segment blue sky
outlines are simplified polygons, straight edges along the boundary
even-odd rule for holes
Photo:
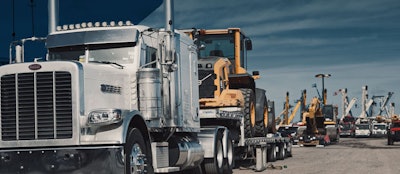
[[[369,96],[378,95],[385,95],[389,92],[394,92],[391,102],[399,103],[400,96],[400,0],[333,0],[329,1],[297,0],[251,0],[247,1],[233,0],[175,0],[175,20],[176,28],[217,28],[240,27],[253,41],[253,50],[249,54],[248,67],[249,71],[258,70],[262,77],[257,83],[258,87],[265,88],[270,99],[276,101],[276,108],[277,114],[281,111],[286,92],[290,91],[291,103],[300,97],[300,91],[304,89],[308,90],[308,99],[317,95],[315,89],[310,86],[315,82],[321,89],[321,79],[315,79],[315,75],[321,73],[329,73],[333,76],[325,80],[325,86],[328,90],[328,102],[340,105],[340,95],[332,96],[333,91],[347,87],[350,98],[357,97],[360,104],[362,86],[369,85]],[[141,4],[135,4],[131,1],[125,0],[104,1],[72,0],[60,1],[60,24],[78,23],[92,21],[130,20],[136,22],[145,17],[143,14],[150,12],[152,8],[157,6],[161,1],[133,1]],[[8,57],[8,45],[11,40],[11,0],[7,0],[0,3],[2,13],[7,13],[0,16],[0,21],[3,25],[1,32],[0,57]],[[23,1],[19,0],[16,30],[18,38],[31,36],[31,26],[29,0]],[[36,33],[40,36],[44,36],[47,32],[47,2],[43,0],[36,0]],[[163,5],[140,23],[154,27],[164,27]],[[357,108],[352,111],[358,116],[360,110]],[[400,108],[396,107],[396,113],[400,113]]]

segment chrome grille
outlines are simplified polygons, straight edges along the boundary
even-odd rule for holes
[[[59,139],[63,139],[72,138],[72,101],[71,74],[68,72],[35,72],[33,73],[24,73],[3,75],[1,78],[1,135],[3,141],[22,140]]]

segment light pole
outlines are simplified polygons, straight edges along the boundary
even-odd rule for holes
[[[327,78],[331,76],[331,74],[318,74],[314,76],[317,78],[322,78],[322,94],[323,92],[322,97],[322,101],[324,105],[325,103],[325,93],[324,82],[324,78]]]

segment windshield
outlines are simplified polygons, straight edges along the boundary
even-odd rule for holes
[[[357,125],[355,126],[359,129],[369,129],[369,125],[367,124],[363,124],[361,125]]]
[[[232,60],[234,59],[234,40],[233,35],[202,35],[198,37],[198,42],[199,48],[201,48],[199,52],[199,57],[204,58],[204,57],[213,56],[226,57]]]
[[[351,129],[351,125],[349,124],[343,124],[341,125],[343,129]]]
[[[374,125],[374,129],[385,130],[386,128],[386,126],[384,125]]]
[[[61,60],[66,61],[72,61],[72,60],[84,62],[87,56],[89,62],[93,61],[100,62],[106,61],[107,62],[113,62],[121,64],[133,63],[134,57],[134,43],[128,43],[126,44],[112,44],[92,45],[70,46],[66,47],[54,48],[49,48],[49,53],[48,60],[53,61]]]

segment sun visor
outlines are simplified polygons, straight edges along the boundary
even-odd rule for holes
[[[133,28],[115,29],[108,29],[106,30],[85,30],[77,32],[78,31],[70,32],[59,33],[55,33],[48,35],[46,44],[47,48],[51,48],[67,46],[80,45],[104,44],[109,43],[122,43],[137,42],[139,33],[137,29]]]

